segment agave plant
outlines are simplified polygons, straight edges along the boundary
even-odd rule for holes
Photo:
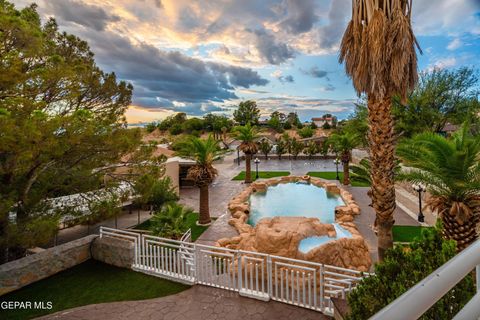
[[[239,147],[242,152],[244,152],[246,161],[246,166],[245,183],[252,183],[251,174],[251,161],[252,155],[258,153],[258,146],[256,142],[258,136],[256,128],[251,126],[249,122],[244,126],[239,126],[234,129],[235,138],[241,142]]]
[[[200,188],[199,224],[205,225],[211,222],[209,210],[209,186],[213,181],[217,174],[217,170],[213,166],[213,161],[219,158],[222,154],[217,142],[211,134],[207,139],[202,139],[195,137],[190,137],[185,141],[179,144],[177,154],[183,157],[195,160],[197,163],[188,169],[187,178],[192,179],[195,185]]]
[[[369,127],[368,140],[370,151],[372,185],[371,194],[373,207],[376,212],[376,224],[378,228],[378,249],[379,259],[382,260],[386,249],[393,247],[392,227],[394,223],[393,216],[395,204],[394,169],[395,165],[394,150],[394,120],[392,114],[392,96],[399,96],[404,101],[408,93],[412,91],[417,81],[417,59],[415,47],[417,43],[411,27],[412,0],[352,0],[352,18],[345,32],[342,40],[339,61],[345,64],[347,74],[352,78],[353,84],[358,94],[366,93],[368,100],[368,119]]]
[[[423,133],[401,143],[397,149],[397,154],[408,168],[399,175],[400,179],[415,183],[423,183],[431,195],[426,204],[431,210],[437,212],[443,223],[443,232],[446,239],[456,240],[458,249],[462,250],[474,241],[477,237],[477,229],[480,213],[480,136],[472,136],[469,132],[469,127],[465,125],[449,139],[435,133]]]
[[[192,214],[194,212],[190,209],[182,206],[176,203],[171,203],[155,214],[151,219],[151,229],[153,234],[157,236],[165,237],[175,239],[180,239],[184,233],[188,230],[188,223],[187,219],[188,215]]]

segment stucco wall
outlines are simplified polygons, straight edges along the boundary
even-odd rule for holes
[[[177,161],[173,161],[169,162],[165,162],[165,175],[171,178],[172,185],[177,193],[178,196],[179,194],[179,188],[180,184],[179,177],[179,162]]]
[[[66,243],[26,257],[0,265],[0,295],[4,294],[53,275],[83,262],[91,258],[90,249],[91,242],[98,236],[91,235],[86,237]]]

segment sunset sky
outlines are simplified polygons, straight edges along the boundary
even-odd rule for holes
[[[332,112],[342,119],[350,113],[357,98],[342,66],[337,63],[339,42],[351,14],[351,0],[118,0],[36,0],[43,18],[54,17],[62,30],[72,33],[88,41],[100,67],[107,71],[115,71],[119,78],[131,82],[135,88],[132,106],[126,114],[130,123],[147,122],[160,119],[173,112],[185,112],[189,115],[198,116],[211,112],[230,114],[241,99],[255,99],[265,116],[276,110],[285,112],[296,111],[302,120]],[[413,0],[413,27],[424,53],[419,59],[419,68],[423,70],[477,65],[480,57],[480,0]],[[29,4],[32,0],[12,1],[19,7]]]

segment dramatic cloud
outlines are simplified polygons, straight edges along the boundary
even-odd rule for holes
[[[52,0],[47,2],[47,5],[51,7],[56,16],[65,21],[71,22],[99,31],[105,30],[106,25],[110,22],[120,21],[118,16],[109,14],[99,6],[90,5],[74,0]]]
[[[327,77],[328,73],[327,71],[319,69],[319,67],[318,66],[314,66],[307,70],[300,69],[301,72],[307,75],[309,75],[315,78],[323,78]]]
[[[314,0],[286,0],[286,7],[287,5],[286,11],[288,15],[286,19],[282,21],[280,25],[284,28],[290,33],[295,34],[307,32],[311,30],[314,24],[318,19],[318,17],[315,13],[316,6]]]
[[[252,32],[256,37],[256,47],[259,52],[264,59],[273,65],[277,65],[282,63],[287,60],[295,57],[295,50],[285,43],[281,43],[276,41],[274,36],[268,33],[264,30],[259,29]]]

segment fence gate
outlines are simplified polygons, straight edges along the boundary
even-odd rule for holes
[[[352,289],[367,274],[354,270],[254,252],[237,250],[191,243],[191,233],[187,232],[180,241],[146,235],[136,232],[100,227],[100,237],[114,237],[134,242],[134,261],[132,269],[176,281],[189,284],[200,284],[237,292],[241,295],[266,301],[273,300],[331,314],[333,310],[330,297],[345,297],[346,293]]]

